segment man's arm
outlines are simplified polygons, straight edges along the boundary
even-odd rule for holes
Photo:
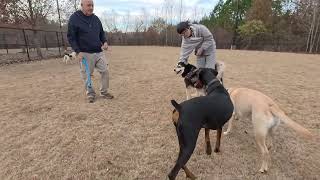
[[[101,21],[99,19],[100,27],[100,35],[99,33],[100,40],[102,43],[103,45],[106,41],[106,35],[103,29]]]
[[[191,45],[187,42],[186,41],[183,36],[182,40],[182,44],[181,46],[180,57],[179,62],[184,62],[186,64],[188,60],[189,56],[192,52],[194,48],[193,49],[193,45]]]
[[[69,43],[74,51],[78,54],[80,51],[80,49],[78,43],[78,39],[77,35],[78,35],[77,29],[73,24],[71,17],[68,24],[68,31],[67,36]]]

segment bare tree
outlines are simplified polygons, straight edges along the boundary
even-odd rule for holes
[[[107,29],[107,31],[112,32],[116,32],[120,29],[118,28],[119,22],[118,24],[119,19],[119,15],[116,11],[112,9],[111,13],[105,12],[107,11],[103,12],[103,14],[101,18],[102,23],[105,29]]]
[[[131,20],[130,16],[130,12],[131,11],[127,10],[125,15],[122,16],[122,23],[124,27],[125,38],[123,39],[125,39],[125,43],[127,43],[127,33],[130,28],[130,21],[131,23],[130,18]]]
[[[164,31],[166,27],[165,20],[162,18],[158,18],[156,19],[151,22],[151,27],[156,30],[157,33],[159,34]]]
[[[130,16],[130,12],[131,11],[127,10],[125,15],[123,16],[122,17],[122,22],[124,26],[124,32],[127,33],[129,28],[130,28],[130,21],[131,23],[130,18],[131,20]]]
[[[141,12],[141,18],[143,22],[143,27],[142,27],[144,32],[146,32],[147,29],[149,25],[149,14],[144,7],[143,9],[142,7]]]
[[[168,23],[169,19],[169,15],[171,4],[172,1],[168,0],[164,0],[163,5],[163,11],[165,22],[166,25],[170,24]],[[165,44],[167,47],[168,43],[168,29],[166,26],[165,37]]]
[[[144,26],[142,25],[144,25],[143,22],[142,18],[140,16],[136,16],[135,18],[134,25],[134,31],[137,32],[141,32],[142,31]]]
[[[182,4],[183,6],[183,0],[180,0],[179,9],[179,20],[181,23],[182,20],[182,16],[183,8]]]
[[[309,33],[308,35],[306,51],[310,53],[317,51],[319,43],[319,36],[320,16],[320,4],[318,0],[312,0],[314,1],[310,1],[311,5],[313,8],[312,19],[310,25]]]
[[[80,6],[80,0],[71,0],[74,2],[72,2],[74,7],[74,11],[77,11]]]
[[[20,24],[24,22],[24,21],[21,17],[21,13],[18,9],[18,7],[17,2],[20,0],[1,0],[0,3],[0,23],[9,24]]]
[[[192,14],[193,20],[195,23],[198,19],[198,9],[196,5],[195,7],[194,5]]]
[[[10,1],[6,0],[1,0],[0,3],[0,23],[8,23],[10,20],[10,16],[8,8]]]
[[[252,6],[249,13],[249,20],[260,20],[265,24],[270,25],[268,24],[272,24],[272,16],[271,18],[272,12],[272,0],[256,0],[252,1]]]
[[[69,18],[71,15],[73,13],[78,10],[79,4],[80,4],[80,0],[58,0],[59,2],[59,6],[60,6],[59,8],[61,17],[61,21],[62,25],[66,24],[68,22]]]
[[[53,3],[52,1],[42,0],[18,0],[16,4],[17,5],[17,9],[19,13],[19,18],[23,19],[32,29],[37,29],[41,23],[45,23],[47,19],[47,18],[53,11]],[[43,57],[42,55],[40,42],[38,36],[38,31],[34,30],[33,33],[33,43],[36,47],[38,56],[41,58]]]

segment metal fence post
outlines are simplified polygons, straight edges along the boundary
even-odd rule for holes
[[[59,53],[61,57],[61,53],[60,46],[59,39],[58,35],[59,37],[58,32],[56,32],[57,40],[58,45],[59,49]]]
[[[67,49],[64,38],[63,33],[61,30],[62,43],[63,46],[65,51],[67,50]]]
[[[30,60],[29,49],[28,44],[26,36],[25,31],[26,30],[22,29],[24,37],[25,42],[25,46],[27,50],[28,61],[29,60],[30,62],[31,58]]]
[[[3,44],[6,50],[6,51],[8,55],[8,45],[5,37],[5,33],[3,33],[2,36],[2,38],[4,42],[4,44]]]
[[[7,54],[9,54],[8,49],[8,45],[9,44],[5,43]]]
[[[46,50],[48,50],[47,38],[46,37],[46,31],[45,34],[45,38],[44,36],[45,40],[44,38],[45,42]]]

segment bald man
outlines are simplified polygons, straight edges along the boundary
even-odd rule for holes
[[[82,60],[84,57],[87,62],[91,76],[95,68],[101,75],[101,81],[100,96],[106,99],[111,99],[114,97],[108,92],[109,84],[109,79],[108,64],[105,56],[103,50],[108,50],[108,45],[106,40],[106,36],[103,29],[101,22],[97,16],[93,14],[94,4],[92,0],[81,0],[81,10],[77,11],[71,15],[68,25],[68,40],[72,48],[77,54],[77,58],[80,63],[80,68],[82,79],[84,80],[87,97],[89,103],[94,103],[96,96],[96,94],[92,86],[87,86],[86,82],[87,78],[86,69],[84,64],[82,64]]]

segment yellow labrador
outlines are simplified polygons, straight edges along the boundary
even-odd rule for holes
[[[232,119],[237,118],[242,119],[247,117],[251,117],[253,125],[254,130],[254,134],[257,145],[262,154],[262,165],[259,171],[262,173],[267,171],[268,169],[269,152],[266,143],[266,138],[269,132],[272,136],[272,133],[280,123],[280,121],[284,122],[288,126],[293,129],[298,133],[302,135],[307,138],[311,138],[312,136],[311,132],[295,122],[290,119],[271,98],[258,91],[246,88],[229,88],[228,91],[234,106],[234,112],[233,116],[229,121],[227,131],[223,133],[225,135],[229,134],[231,130],[232,124]]]

